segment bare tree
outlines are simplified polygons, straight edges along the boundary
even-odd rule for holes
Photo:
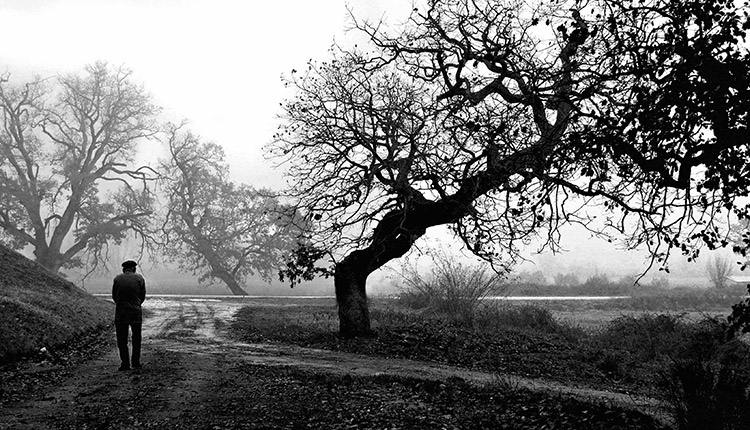
[[[448,224],[471,252],[505,269],[522,257],[521,250],[533,238],[556,250],[562,224],[577,223],[610,240],[622,239],[627,247],[646,247],[665,270],[668,253],[675,247],[693,259],[703,243],[715,248],[723,243],[716,216],[728,208],[747,214],[749,208],[734,204],[749,188],[747,113],[748,54],[741,42],[747,20],[742,9],[727,1],[569,1],[555,2],[431,0],[416,10],[396,35],[387,34],[382,23],[356,22],[355,26],[369,35],[375,48],[370,55],[337,49],[328,63],[310,63],[305,74],[293,74],[286,82],[298,95],[284,105],[284,124],[268,152],[287,167],[292,184],[290,192],[314,227],[312,240],[319,249],[328,251],[333,262],[341,335],[356,336],[370,332],[366,287],[367,276],[392,259],[402,257],[431,226]],[[720,99],[732,108],[718,109]]]
[[[97,262],[103,260],[107,242],[121,240],[129,230],[145,238],[149,236],[149,218],[152,213],[152,196],[149,184],[153,172],[146,166],[134,166],[136,145],[151,138],[155,132],[155,116],[159,111],[142,87],[131,81],[131,71],[99,63],[87,67],[82,75],[73,74],[45,80],[37,79],[23,85],[12,85],[7,74],[0,79],[0,108],[2,112],[0,138],[0,225],[8,243],[17,249],[31,245],[38,262],[55,274],[63,267],[81,265],[80,255],[84,250]]]
[[[733,263],[728,257],[719,257],[715,256],[706,263],[705,271],[708,278],[714,288],[720,291],[725,291],[729,281],[729,276],[732,272]]]
[[[268,281],[276,275],[283,262],[283,256],[295,246],[299,233],[292,223],[293,210],[283,206],[269,190],[258,190],[246,185],[237,185],[228,180],[228,169],[222,148],[216,144],[201,142],[200,138],[181,126],[170,125],[167,132],[170,157],[161,163],[168,211],[163,228],[167,241],[164,249],[185,269],[201,274],[201,281],[212,279],[222,280],[234,295],[246,295],[243,285],[248,275],[256,274]]]

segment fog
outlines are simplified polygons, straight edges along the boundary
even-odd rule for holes
[[[581,282],[594,275],[604,275],[612,281],[633,280],[648,268],[649,261],[647,252],[621,250],[614,244],[593,237],[577,228],[568,228],[562,239],[563,253],[536,253],[533,247],[528,248],[524,254],[528,261],[518,265],[512,273],[507,275],[510,282],[529,273],[541,272],[549,285],[553,282],[555,275],[575,274]],[[148,255],[139,256],[137,243],[126,242],[119,248],[113,247],[106,267],[85,278],[81,271],[67,271],[65,276],[91,293],[106,293],[110,291],[112,278],[121,271],[120,262],[130,258],[139,261],[138,271],[146,278],[149,292],[167,294],[229,294],[228,288],[218,281],[206,284],[199,284],[197,275]],[[403,264],[417,264],[421,272],[428,274],[431,262],[428,255],[431,250],[439,249],[446,250],[464,264],[471,265],[482,263],[462,249],[458,241],[452,239],[438,227],[429,232],[413,251],[404,258],[391,262],[384,268],[372,274],[368,281],[368,293],[372,296],[398,294],[402,283],[399,274]],[[702,252],[697,262],[687,262],[685,257],[678,254],[671,256],[669,273],[659,271],[656,265],[640,279],[639,284],[654,287],[693,287],[702,288],[711,286],[705,273],[706,264],[714,257],[728,258],[734,261],[739,259],[727,249],[711,252]],[[244,285],[248,295],[334,295],[333,278],[323,278],[303,283],[292,288],[286,283],[275,280],[267,282],[257,277],[250,277]]]

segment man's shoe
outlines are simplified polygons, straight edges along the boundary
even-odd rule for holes
[[[139,363],[135,363],[137,364],[133,364],[132,367],[135,369],[141,369],[142,367],[143,366]]]
[[[132,369],[128,366],[120,366],[118,369],[118,371],[127,371]]]

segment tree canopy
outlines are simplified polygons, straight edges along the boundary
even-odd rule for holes
[[[746,7],[731,1],[664,0],[527,2],[523,1],[431,0],[416,7],[406,23],[390,33],[383,23],[354,21],[354,26],[371,37],[369,51],[335,48],[328,62],[311,62],[305,72],[285,79],[297,92],[284,106],[283,125],[268,152],[287,167],[292,186],[289,192],[314,227],[312,241],[320,248],[329,251],[335,262],[335,281],[342,335],[357,335],[370,331],[365,288],[367,276],[390,260],[401,256],[432,226],[448,224],[471,252],[504,268],[512,265],[532,238],[556,250],[562,225],[576,223],[609,240],[621,240],[630,248],[645,247],[663,266],[675,247],[693,259],[701,248],[728,245],[720,216],[747,217],[748,169],[748,49],[744,42],[749,27]]]
[[[138,143],[147,141],[156,134],[155,117],[159,111],[142,87],[132,82],[130,70],[97,63],[86,68],[83,74],[72,74],[49,79],[38,78],[25,84],[13,84],[7,74],[0,78],[0,221],[6,243],[17,249],[32,245],[37,262],[56,273],[60,268],[81,265],[81,251],[88,251],[94,262],[101,260],[107,242],[121,240],[129,230],[146,237],[150,234],[153,197],[149,183],[155,176],[149,167],[135,165],[135,148]]]
[[[248,185],[237,185],[228,179],[228,168],[222,147],[217,144],[206,142],[182,126],[169,125],[167,129],[169,157],[161,163],[167,211],[162,229],[166,242],[163,248],[184,269],[201,275],[200,281],[218,279],[225,283],[232,293],[238,295],[246,294],[242,285],[249,275],[257,275],[268,282],[273,278],[282,264],[284,255],[294,247],[300,232],[292,224],[294,212],[280,204],[271,190],[257,190]]]

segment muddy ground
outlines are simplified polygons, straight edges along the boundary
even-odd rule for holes
[[[246,301],[210,299],[162,299],[149,299],[144,327],[143,369],[123,372],[118,371],[118,358],[112,332],[88,340],[89,354],[36,358],[2,370],[0,429],[137,429],[148,428],[227,429],[242,428],[275,429],[320,428],[343,429],[372,428],[390,429],[517,428],[521,429],[660,428],[668,421],[655,400],[517,377],[478,372],[418,361],[380,358],[270,343],[247,344],[230,339],[225,330],[234,314]]]

